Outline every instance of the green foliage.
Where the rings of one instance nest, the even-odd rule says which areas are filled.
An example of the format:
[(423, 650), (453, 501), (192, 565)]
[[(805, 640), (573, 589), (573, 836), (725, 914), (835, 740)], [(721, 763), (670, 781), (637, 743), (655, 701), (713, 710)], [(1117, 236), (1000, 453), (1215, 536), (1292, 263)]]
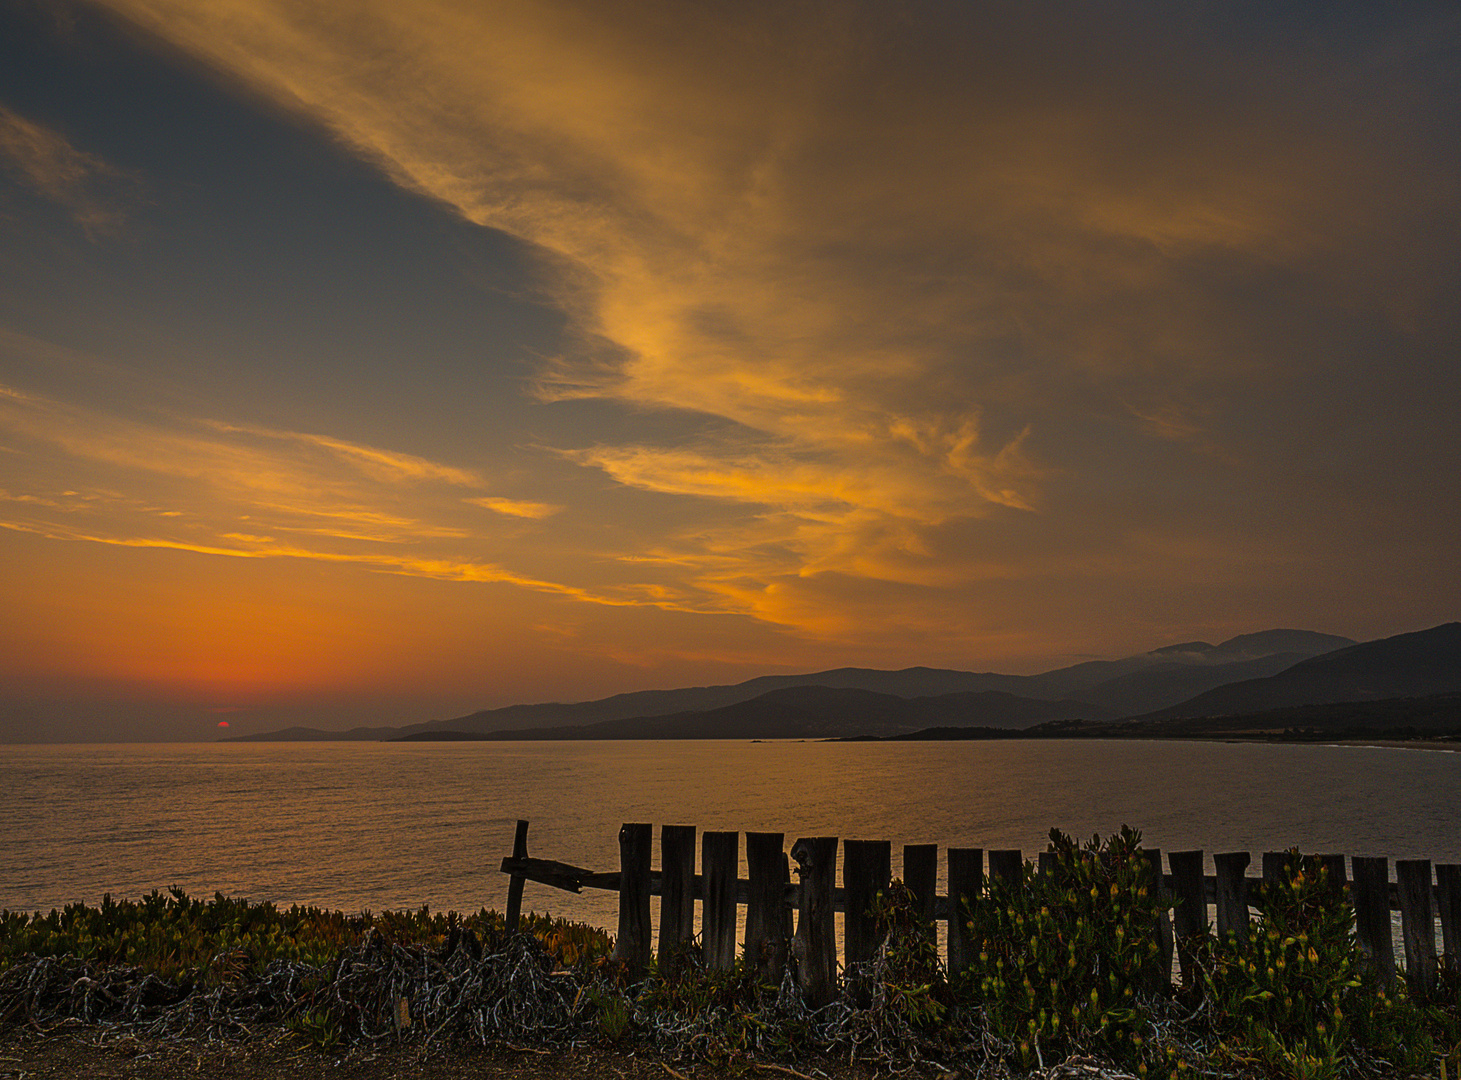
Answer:
[(1017, 1047), (1018, 1064), (1029, 1068), (1040, 1056), (1052, 1061), (1075, 1048), (1095, 1048), (1146, 1073), (1144, 1045), (1148, 1014), (1140, 992), (1156, 983), (1158, 906), (1149, 863), (1140, 851), (1140, 833), (1126, 827), (1104, 843), (1097, 836), (1083, 846), (1057, 830), (1050, 832), (1054, 867), (1043, 875), (1027, 864), (1018, 888), (994, 879), (969, 911), (969, 931), (980, 950), (960, 989), (982, 1008), (989, 1031), (996, 1037)]
[(623, 991), (610, 984), (591, 984), (585, 988), (586, 996), (596, 1015), (600, 1034), (611, 1044), (618, 1044), (628, 1035), (632, 1027), (633, 1013), (633, 1003)]
[(288, 1018), (287, 1026), (292, 1030), (302, 1035), (320, 1049), (329, 1051), (340, 1043), (342, 1035), (340, 1024), (328, 1008), (316, 1008), (301, 1011)]
[(946, 1016), (946, 982), (943, 966), (939, 958), (934, 927), (916, 913), (913, 894), (903, 881), (895, 879), (878, 896), (873, 912), (877, 934), (884, 942), (872, 973), (878, 984), (878, 992), (873, 999), (895, 1019), (906, 1022), (916, 1029), (936, 1028)]
[(1330, 885), (1325, 868), (1316, 860), (1291, 851), (1284, 876), (1259, 888), (1253, 902), (1260, 912), (1245, 947), (1234, 935), (1209, 941), (1199, 956), (1205, 997), (1226, 1054), (1237, 1062), (1261, 1063), (1277, 1075), (1303, 1080), (1326, 1080), (1344, 1073), (1348, 1056), (1358, 1047), (1383, 1058), (1398, 1070), (1420, 1069), (1432, 1060), (1432, 1043), (1424, 1012), (1407, 999), (1402, 982), (1387, 993), (1377, 983), (1354, 939), (1352, 910), (1345, 895)]
[[(108, 894), (97, 907), (74, 903), (47, 915), (0, 911), (0, 972), (27, 958), (69, 955), (104, 965), (132, 965), (164, 978), (199, 979), (214, 986), (260, 972), (271, 962), (282, 959), (323, 967), (358, 945), (372, 928), (390, 942), (442, 947), (452, 935), (471, 933), (490, 946), (505, 937), (502, 916), (485, 908), (470, 916), (433, 914), (427, 909), (352, 915), (311, 907), (278, 908), (270, 903), (255, 904), (217, 894), (209, 902), (191, 898), (177, 888), (164, 895), (155, 890), (139, 901), (114, 901)], [(523, 917), (523, 930), (540, 940), (560, 966), (572, 968), (608, 955), (610, 937), (592, 926), (531, 914)]]

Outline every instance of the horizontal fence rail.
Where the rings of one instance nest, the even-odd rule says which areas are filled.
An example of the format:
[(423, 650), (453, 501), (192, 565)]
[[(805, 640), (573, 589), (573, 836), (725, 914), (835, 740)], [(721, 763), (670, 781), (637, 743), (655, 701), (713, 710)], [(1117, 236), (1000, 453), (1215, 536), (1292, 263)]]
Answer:
[[(651, 898), (661, 898), (658, 959), (662, 966), (679, 964), (694, 933), (694, 901), (700, 901), (702, 950), (706, 967), (720, 971), (734, 966), (738, 907), (746, 908), (744, 956), (768, 977), (779, 980), (789, 958), (795, 957), (798, 980), (811, 1004), (831, 999), (836, 980), (835, 913), (844, 914), (843, 967), (872, 959), (879, 946), (871, 913), (874, 898), (893, 880), (890, 841), (842, 840), (842, 885), (837, 885), (838, 837), (798, 838), (787, 853), (784, 833), (745, 832), (748, 878), (738, 878), (741, 832), (703, 832), (700, 871), (695, 873), (696, 826), (666, 825), (661, 829), (660, 870), (652, 869), (653, 825), (628, 823), (620, 829), (620, 870), (601, 872), (527, 855), (528, 821), (518, 821), (512, 855), (502, 859), (501, 871), (510, 876), (506, 916), (509, 929), (517, 929), (525, 880), (579, 894), (585, 889), (617, 891), (620, 896), (615, 958), (639, 969), (648, 963), (651, 950)], [(1390, 882), (1388, 858), (1350, 856), (1332, 854), (1316, 856), (1334, 887), (1345, 891), (1354, 909), (1357, 943), (1385, 984), (1393, 983), (1397, 969), (1390, 912), (1400, 911), (1405, 975), (1414, 992), (1427, 993), (1434, 987), (1440, 962), (1435, 943), (1438, 919), (1446, 963), (1461, 959), (1461, 865), (1432, 865), (1429, 860), (1397, 860), (1395, 882)], [(1289, 852), (1265, 852), (1260, 863), (1261, 876), (1249, 876), (1249, 852), (1213, 854), (1215, 874), (1204, 874), (1204, 851), (1169, 852), (1164, 871), (1160, 849), (1143, 849), (1164, 906), (1156, 934), (1167, 972), (1175, 952), (1184, 985), (1195, 985), (1193, 938), (1211, 933), (1206, 909), (1215, 907), (1217, 933), (1247, 939), (1253, 890), (1285, 874)], [(946, 961), (951, 977), (965, 970), (974, 956), (958, 903), (977, 903), (988, 877), (1019, 886), (1026, 868), (1022, 851), (1013, 849), (947, 848), (947, 895), (937, 895), (938, 845), (922, 844), (903, 847), (901, 876), (925, 919), (946, 924)], [(1035, 872), (1050, 873), (1056, 856), (1048, 850), (1036, 856)], [(791, 881), (793, 860), (800, 881)]]

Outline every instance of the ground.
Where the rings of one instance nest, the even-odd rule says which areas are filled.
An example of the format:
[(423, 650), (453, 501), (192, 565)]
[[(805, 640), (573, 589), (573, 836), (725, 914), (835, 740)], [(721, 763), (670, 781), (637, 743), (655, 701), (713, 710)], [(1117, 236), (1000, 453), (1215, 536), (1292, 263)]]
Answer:
[(79, 1027), (73, 1030), (41, 1034), (11, 1030), (0, 1037), (0, 1080), (195, 1080), (372, 1080), (604, 1080), (743, 1080), (805, 1077), (818, 1080), (874, 1080), (879, 1074), (865, 1067), (826, 1063), (794, 1070), (778, 1065), (744, 1065), (728, 1068), (662, 1062), (600, 1050), (564, 1053), (531, 1051), (493, 1052), (457, 1047), (448, 1050), (394, 1049), (372, 1052), (324, 1053), (291, 1035), (236, 1043), (151, 1041)]

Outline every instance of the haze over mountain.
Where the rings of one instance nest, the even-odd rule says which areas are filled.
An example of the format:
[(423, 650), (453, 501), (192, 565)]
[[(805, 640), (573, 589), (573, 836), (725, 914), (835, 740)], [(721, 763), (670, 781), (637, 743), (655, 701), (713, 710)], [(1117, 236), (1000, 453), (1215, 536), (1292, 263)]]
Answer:
[[(425, 738), (451, 733), (482, 735), (505, 731), (540, 731), (655, 717), (673, 717), (722, 709), (800, 686), (855, 691), (899, 699), (941, 698), (950, 695), (1002, 694), (1026, 700), (1027, 706), (992, 709), (993, 698), (983, 698), (985, 719), (954, 720), (948, 715), (908, 721), (913, 727), (957, 723), (996, 726), (1014, 726), (1079, 716), (1090, 719), (1126, 716), (1178, 703), (1214, 686), (1280, 670), (1300, 660), (1354, 644), (1351, 639), (1309, 631), (1285, 629), (1242, 635), (1215, 646), (1204, 642), (1184, 642), (1122, 659), (1091, 661), (1031, 676), (917, 667), (893, 671), (849, 667), (798, 675), (763, 676), (733, 685), (642, 691), (586, 702), (513, 705), (456, 718), (396, 728), (357, 728), (343, 733), (300, 728), (242, 737), (239, 741)], [(786, 703), (773, 697), (767, 707), (774, 711)], [(866, 723), (876, 725), (881, 714), (875, 708)], [(743, 726), (750, 723), (742, 716), (733, 722)]]
[(1417, 697), (1461, 691), (1461, 622), (1452, 622), (1433, 628), (1355, 645), (1306, 659), (1272, 676), (1231, 683), (1208, 691), (1189, 700), (1153, 713), (1150, 718), (1220, 716), (1299, 706)]

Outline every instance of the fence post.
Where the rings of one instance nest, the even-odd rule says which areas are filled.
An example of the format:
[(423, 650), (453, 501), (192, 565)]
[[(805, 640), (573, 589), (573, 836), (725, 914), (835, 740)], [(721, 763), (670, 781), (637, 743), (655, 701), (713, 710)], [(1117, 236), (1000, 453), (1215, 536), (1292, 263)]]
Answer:
[(844, 965), (849, 968), (854, 964), (868, 961), (874, 957), (880, 944), (872, 908), (880, 890), (885, 889), (891, 880), (891, 843), (887, 841), (845, 840), (843, 878), (845, 894), (844, 925)]
[[(524, 880), (520, 875), (510, 875), (505, 914), (505, 928), (508, 933), (516, 933), (519, 929)], [(521, 819), (517, 821), (512, 856), (515, 860), (528, 858), (527, 837), (529, 822)]]
[(661, 832), (661, 859), (662, 877), (658, 957), (661, 967), (669, 970), (676, 966), (684, 944), (694, 937), (694, 872), (696, 827), (692, 825), (664, 825)]
[(1217, 932), (1220, 938), (1226, 938), (1230, 933), (1235, 935), (1240, 946), (1246, 946), (1248, 940), (1249, 918), (1247, 902), (1247, 885), (1245, 872), (1250, 860), (1249, 852), (1233, 852), (1214, 855), (1216, 878), (1216, 888), (1215, 893)]
[(1322, 854), (1317, 857), (1319, 864), (1326, 872), (1326, 879), (1329, 887), (1341, 895), (1346, 891), (1347, 885), (1345, 858), (1344, 854)]
[(831, 1001), (834, 987), (836, 963), (835, 955), (834, 896), (837, 855), (837, 837), (800, 838), (792, 848), (791, 857), (796, 860), (801, 881), (799, 912), (793, 951), (798, 961), (798, 980), (806, 1005), (816, 1010)]
[(903, 849), (903, 880), (913, 895), (915, 914), (930, 926), (934, 922), (937, 881), (938, 844), (920, 844), (916, 845), (905, 845)]
[(1288, 865), (1290, 856), (1286, 850), (1282, 852), (1264, 852), (1262, 856), (1262, 880), (1265, 885), (1273, 885), (1286, 878), (1291, 872)]
[(1354, 856), (1352, 860), (1353, 882), (1351, 894), (1355, 909), (1357, 939), (1361, 948), (1368, 956), (1373, 969), (1385, 987), (1393, 985), (1395, 974), (1395, 962), (1391, 932), (1388, 873), (1388, 859), (1384, 857), (1366, 857)]
[(784, 929), (786, 912), (784, 881), (785, 866), (784, 833), (746, 832), (746, 847), (749, 892), (747, 907), (745, 950), (746, 961), (773, 982), (779, 984), (786, 959), (787, 942)]
[(1198, 985), (1198, 975), (1194, 955), (1194, 939), (1208, 934), (1207, 910), (1203, 870), (1203, 851), (1168, 852), (1168, 861), (1172, 878), (1172, 890), (1174, 899), (1173, 926), (1180, 969), (1184, 988), (1190, 991)]
[(983, 887), (983, 850), (979, 848), (949, 848), (948, 853), (948, 878), (949, 912), (947, 939), (947, 965), (951, 978), (967, 970), (981, 944), (972, 937), (961, 915), (961, 901), (966, 900), (971, 907), (977, 903)]
[(650, 917), (652, 823), (625, 823), (619, 833), (621, 872), (619, 895), (618, 935), (612, 959), (625, 963), (631, 970), (640, 971), (646, 966), (650, 957), (651, 926)]
[[(788, 904), (784, 903), (782, 909), (782, 921), (783, 936), (789, 947), (795, 935), (794, 915), (797, 904)], [(785, 892), (790, 896), (791, 882), (790, 856), (783, 851), (782, 860), (782, 880)]]
[(1170, 902), (1168, 890), (1164, 888), (1160, 848), (1146, 848), (1141, 851), (1148, 865), (1150, 894), (1158, 903), (1158, 918), (1154, 934), (1158, 949), (1152, 964), (1148, 992), (1165, 994), (1171, 987), (1171, 970), (1174, 948), (1172, 925), (1169, 913)]
[(1441, 925), (1443, 950), (1448, 969), (1453, 972), (1461, 970), (1461, 865), (1443, 864), (1436, 866), (1438, 905)]
[(702, 835), (702, 868), (704, 891), (702, 906), (702, 943), (706, 968), (710, 970), (729, 970), (734, 966), (736, 947), (736, 895), (739, 854), (739, 832), (707, 831)]
[(1435, 989), (1437, 969), (1435, 945), (1435, 928), (1432, 899), (1432, 876), (1430, 860), (1396, 860), (1397, 887), (1402, 923), (1402, 934), (1406, 963), (1406, 978), (1411, 994), (1419, 1001), (1426, 1001)]
[(1003, 850), (992, 850), (988, 852), (989, 876), (992, 880), (1000, 880), (1011, 886), (1017, 887), (1021, 884), (1023, 865), (1022, 852), (1017, 849), (1007, 849)]

